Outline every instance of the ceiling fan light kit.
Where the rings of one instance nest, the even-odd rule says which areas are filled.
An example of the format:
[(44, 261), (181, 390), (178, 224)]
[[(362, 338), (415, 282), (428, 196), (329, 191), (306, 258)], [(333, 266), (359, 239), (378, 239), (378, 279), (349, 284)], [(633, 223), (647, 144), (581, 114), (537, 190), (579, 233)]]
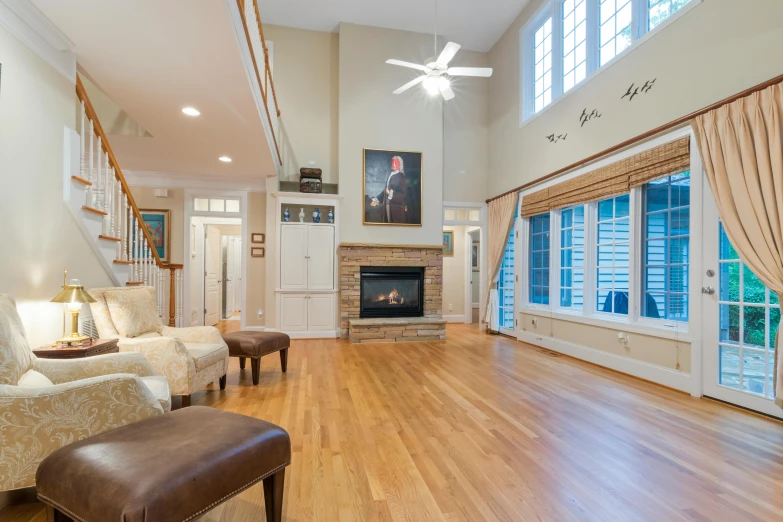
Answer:
[[(453, 42), (448, 42), (435, 61), (423, 65), (395, 59), (389, 59), (385, 63), (422, 71), (424, 74), (407, 83), (394, 91), (393, 94), (400, 94), (421, 83), (426, 91), (433, 96), (439, 93), (446, 102), (456, 96), (451, 86), (450, 76), (491, 77), (493, 70), (489, 68), (465, 67), (448, 67), (449, 62), (453, 59), (461, 46)], [(436, 14), (435, 47), (437, 51), (437, 2), (434, 10)]]

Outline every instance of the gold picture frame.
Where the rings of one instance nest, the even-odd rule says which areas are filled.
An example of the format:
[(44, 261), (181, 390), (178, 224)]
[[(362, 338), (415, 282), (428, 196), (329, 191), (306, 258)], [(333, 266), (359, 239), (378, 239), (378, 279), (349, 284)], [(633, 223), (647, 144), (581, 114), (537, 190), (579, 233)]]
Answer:
[(265, 242), (265, 234), (263, 233), (251, 233), (251, 243), (260, 244), (264, 244)]
[(265, 257), (265, 248), (263, 247), (251, 247), (251, 257), (254, 257), (261, 258)]
[[(362, 163), (363, 167), (362, 176), (362, 213), (363, 225), (378, 226), (423, 226), (423, 214), (422, 210), (423, 198), (423, 152), (392, 149), (383, 149), (363, 148), (362, 155)], [(419, 187), (418, 194), (418, 222), (414, 223), (406, 223), (396, 222), (392, 223), (377, 221), (368, 221), (367, 171), (367, 158), (368, 152), (373, 153), (383, 153), (390, 161), (393, 156), (402, 155), (408, 156), (408, 162), (411, 158), (411, 155), (418, 156), (418, 183)], [(406, 172), (406, 180), (409, 178)]]
[(454, 231), (443, 231), (443, 256), (454, 256)]
[(145, 227), (152, 239), (156, 250), (162, 262), (167, 263), (171, 262), (171, 210), (165, 209), (138, 209)]

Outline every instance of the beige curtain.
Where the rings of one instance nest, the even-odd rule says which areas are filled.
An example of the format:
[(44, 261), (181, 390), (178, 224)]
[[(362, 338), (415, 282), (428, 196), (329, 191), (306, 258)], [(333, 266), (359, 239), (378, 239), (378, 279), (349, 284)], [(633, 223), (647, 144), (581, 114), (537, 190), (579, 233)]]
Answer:
[[(783, 300), (783, 150), (781, 113), (783, 109), (783, 87), (778, 84), (710, 112), (692, 121), (706, 172), (727, 235), (738, 252), (741, 259), (765, 284)], [(783, 409), (783, 360), (779, 356), (779, 332), (775, 342), (775, 403)]]
[(509, 233), (512, 226), (518, 199), (518, 193), (514, 192), (503, 196), (489, 202), (488, 206), (489, 220), (488, 243), (489, 278), (489, 292), (486, 299), (487, 304), (485, 319), (491, 331), (499, 332), (499, 320), (497, 282)]

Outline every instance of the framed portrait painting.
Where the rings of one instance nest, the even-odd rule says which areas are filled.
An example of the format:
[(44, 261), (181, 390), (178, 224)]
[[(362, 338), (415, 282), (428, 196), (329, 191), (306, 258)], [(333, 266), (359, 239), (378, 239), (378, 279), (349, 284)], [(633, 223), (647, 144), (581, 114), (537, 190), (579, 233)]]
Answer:
[(454, 231), (443, 231), (443, 256), (454, 256)]
[(476, 272), (480, 271), (479, 264), (479, 260), (480, 256), (479, 251), (479, 243), (472, 243), (471, 261), (472, 271)]
[(142, 219), (160, 259), (166, 263), (170, 262), (171, 239), (170, 222), (170, 210), (148, 209), (139, 209)]
[(363, 225), (422, 226), (422, 152), (369, 149), (363, 149)]

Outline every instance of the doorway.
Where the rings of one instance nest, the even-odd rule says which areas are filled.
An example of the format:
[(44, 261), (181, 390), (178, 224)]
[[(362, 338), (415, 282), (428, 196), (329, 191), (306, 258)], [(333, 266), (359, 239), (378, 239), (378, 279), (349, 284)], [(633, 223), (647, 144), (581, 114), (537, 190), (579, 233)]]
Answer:
[(466, 312), (465, 319), (465, 324), (480, 324), (481, 267), (481, 231), (480, 227), (467, 227), (465, 232), (466, 250), (466, 285), (465, 308)]
[(243, 268), (242, 250), (243, 222), (241, 218), (228, 218), (193, 216), (191, 220), (191, 250), (189, 283), (191, 308), (190, 325), (218, 326), (225, 329), (227, 321), (242, 320)]

